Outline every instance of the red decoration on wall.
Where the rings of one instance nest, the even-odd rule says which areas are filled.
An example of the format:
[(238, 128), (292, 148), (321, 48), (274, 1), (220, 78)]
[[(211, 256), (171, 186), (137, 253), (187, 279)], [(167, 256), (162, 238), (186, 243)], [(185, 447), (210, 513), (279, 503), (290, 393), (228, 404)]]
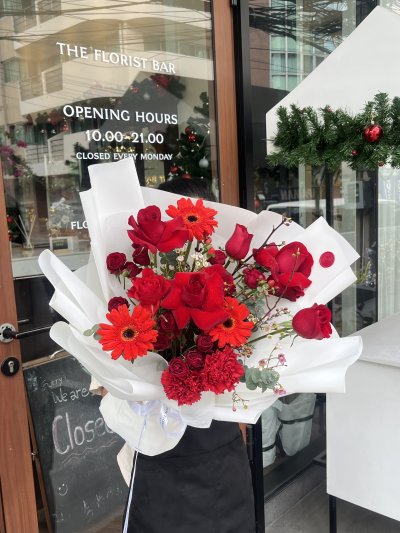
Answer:
[(191, 144), (192, 143), (196, 142), (196, 135), (192, 133), (188, 135), (188, 140)]

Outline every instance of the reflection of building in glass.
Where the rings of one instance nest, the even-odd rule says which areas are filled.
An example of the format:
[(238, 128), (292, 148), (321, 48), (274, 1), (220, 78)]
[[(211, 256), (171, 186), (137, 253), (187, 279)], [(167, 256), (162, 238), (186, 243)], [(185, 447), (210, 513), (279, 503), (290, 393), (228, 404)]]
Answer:
[[(37, 212), (37, 220), (32, 236), (37, 246), (62, 229), (58, 223), (53, 229), (50, 205), (69, 205), (81, 227), (83, 223), (78, 193), (89, 186), (87, 166), (97, 162), (114, 161), (127, 156), (134, 157), (142, 182), (154, 186), (173, 174), (169, 169), (179, 164), (179, 139), (190, 123), (192, 128), (199, 116), (193, 109), (201, 104), (200, 95), (207, 94), (212, 108), (213, 76), (211, 20), (207, 2), (155, 2), (115, 3), (106, 7), (96, 0), (75, 7), (60, 0), (5, 2), (0, 15), (0, 28), (3, 36), (0, 51), (3, 74), (0, 115), (0, 142), (2, 146), (10, 147), (21, 162), (19, 171), (7, 164), (2, 154), (9, 206), (33, 209)], [(191, 172), (213, 180), (217, 189), (211, 130), (216, 126), (211, 115), (204, 142), (200, 132), (194, 131), (193, 153), (199, 153), (200, 143), (208, 165), (191, 164)], [(76, 224), (74, 229), (62, 228), (65, 235), (79, 234)], [(83, 228), (80, 234), (85, 240), (87, 236)]]

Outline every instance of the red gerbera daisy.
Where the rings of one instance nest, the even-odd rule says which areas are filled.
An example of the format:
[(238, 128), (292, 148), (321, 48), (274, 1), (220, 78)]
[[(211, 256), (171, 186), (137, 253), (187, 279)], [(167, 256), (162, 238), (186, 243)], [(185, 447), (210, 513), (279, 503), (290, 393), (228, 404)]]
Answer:
[(131, 315), (126, 304), (113, 309), (105, 317), (113, 324), (101, 324), (97, 333), (100, 337), (99, 341), (102, 345), (103, 350), (110, 351), (113, 359), (117, 359), (122, 355), (125, 360), (132, 360), (138, 357), (146, 355), (148, 351), (153, 349), (158, 333), (154, 328), (155, 322), (148, 311), (140, 306), (136, 306)]
[(236, 298), (226, 297), (225, 300), (224, 310), (230, 315), (227, 319), (219, 324), (210, 331), (209, 334), (214, 342), (218, 340), (218, 347), (222, 349), (225, 345), (229, 345), (233, 347), (239, 347), (246, 343), (247, 339), (250, 337), (254, 324), (251, 322), (245, 320), (250, 314), (249, 310), (245, 304), (240, 304)]
[(181, 217), (187, 230), (189, 231), (189, 240), (193, 240), (193, 237), (198, 240), (202, 240), (206, 238), (214, 232), (214, 228), (218, 226), (218, 222), (213, 218), (217, 213), (217, 211), (211, 208), (205, 207), (202, 199), (198, 199), (194, 205), (190, 198), (182, 198), (177, 201), (177, 206), (170, 205), (166, 211), (167, 214), (172, 218)]

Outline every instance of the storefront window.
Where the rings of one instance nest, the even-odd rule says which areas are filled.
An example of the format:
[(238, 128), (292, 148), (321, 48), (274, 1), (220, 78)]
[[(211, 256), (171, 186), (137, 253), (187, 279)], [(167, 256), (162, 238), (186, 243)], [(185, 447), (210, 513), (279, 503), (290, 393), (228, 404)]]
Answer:
[[(269, 135), (265, 125), (265, 114), (318, 67), (372, 10), (377, 2), (303, 0), (294, 2), (278, 0), (249, 0), (249, 41), (252, 117), (249, 126), (252, 130), (252, 163), (245, 168), (254, 170), (247, 178), (251, 183), (247, 188), (247, 207), (255, 211), (270, 210), (280, 213), (285, 213), (302, 226), (307, 227), (320, 216), (326, 217), (329, 223), (350, 242), (361, 256), (353, 267), (358, 281), (332, 302), (333, 322), (340, 335), (348, 335), (398, 310), (395, 303), (398, 290), (394, 274), (398, 248), (396, 244), (396, 217), (398, 202), (395, 172), (382, 169), (371, 171), (356, 172), (343, 165), (331, 173), (324, 167), (301, 166), (297, 168), (268, 167), (266, 163), (266, 139)], [(304, 395), (300, 394), (278, 400), (262, 417), (265, 484), (265, 494), (269, 495), (293, 474), (293, 468), (304, 465), (324, 449), (324, 400), (322, 395)], [(399, 2), (386, 2), (393, 10)], [(380, 194), (378, 205), (376, 199), (376, 183)]]
[(35, 458), (40, 531), (59, 533), (120, 532), (127, 487), (117, 464), (117, 455), (125, 443), (106, 426), (99, 409), (100, 397), (89, 394), (90, 377), (73, 357), (61, 350), (49, 337), (50, 326), (61, 318), (48, 306), (53, 289), (40, 272), (37, 259), (42, 250), (50, 247), (73, 271), (88, 262), (90, 243), (79, 193), (90, 188), (89, 165), (114, 162), (129, 157), (134, 159), (141, 185), (153, 187), (178, 176), (207, 180), (218, 199), (219, 191), (215, 138), (214, 74), (210, 2), (206, 0), (147, 0), (132, 2), (101, 2), (94, 0), (77, 5), (61, 0), (4, 0), (0, 7), (2, 89), (0, 97), (0, 159), (5, 191), (7, 221), (13, 269), (19, 332), (27, 334), (21, 341), (23, 371), (32, 421), (30, 429)]
[(49, 247), (73, 269), (85, 263), (89, 249), (89, 239), (79, 197), (80, 192), (90, 187), (88, 165), (116, 161), (126, 157), (134, 158), (141, 184), (152, 187), (176, 176), (199, 177), (209, 181), (217, 197), (219, 191), (215, 145), (215, 118), (212, 113), (214, 92), (210, 3), (206, 1), (179, 2), (175, 1), (126, 3), (118, 6), (91, 3), (90, 7), (75, 9), (61, 0), (44, 0), (37, 3), (26, 2), (3, 6), (1, 22), (2, 38), (0, 57), (3, 71), (2, 111), (0, 115), (0, 155), (6, 191), (7, 217), (15, 277), (39, 274), (36, 257), (42, 249)]

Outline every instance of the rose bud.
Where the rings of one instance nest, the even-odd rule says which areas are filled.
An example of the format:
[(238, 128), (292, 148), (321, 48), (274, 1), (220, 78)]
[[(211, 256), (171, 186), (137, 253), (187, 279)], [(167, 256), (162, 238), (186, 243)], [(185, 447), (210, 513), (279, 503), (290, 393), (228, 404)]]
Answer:
[(227, 257), (226, 253), (221, 250), (214, 250), (213, 254), (208, 260), (211, 265), (219, 264), (220, 265), (224, 265)]
[(173, 333), (174, 335), (178, 335), (179, 333), (175, 320), (171, 311), (166, 311), (166, 312), (160, 315), (158, 322), (158, 329), (163, 332), (168, 333)]
[(177, 357), (170, 360), (168, 368), (170, 373), (174, 376), (178, 378), (182, 379), (186, 378), (189, 374), (189, 369), (186, 363), (182, 358), (178, 357)]
[(206, 353), (213, 351), (214, 347), (214, 343), (210, 335), (199, 335), (196, 340), (196, 345), (197, 349), (201, 352)]
[(131, 262), (126, 262), (123, 268), (127, 275), (130, 279), (135, 278), (141, 272), (141, 268), (136, 265), (135, 263)]
[(237, 223), (234, 232), (227, 242), (225, 248), (226, 253), (231, 257), (236, 260), (240, 260), (244, 259), (248, 252), (253, 235), (248, 232), (245, 226), (238, 224)]
[(120, 306), (125, 305), (128, 307), (129, 307), (129, 301), (122, 297), (114, 297), (110, 299), (108, 303), (108, 310), (110, 313), (112, 309), (117, 308)]
[(157, 340), (154, 344), (154, 350), (157, 351), (161, 351), (165, 350), (169, 348), (171, 344), (171, 340), (169, 336), (167, 334), (160, 332), (158, 332)]
[(331, 318), (331, 311), (324, 305), (314, 304), (312, 307), (303, 309), (296, 313), (292, 321), (292, 326), (295, 332), (300, 336), (304, 338), (320, 340), (324, 338), (328, 338), (331, 336), (332, 330), (330, 322)]
[(261, 281), (266, 279), (264, 274), (255, 268), (245, 268), (243, 272), (244, 280), (245, 284), (250, 288), (252, 289), (256, 289)]
[(133, 244), (134, 251), (132, 253), (132, 258), (135, 263), (142, 266), (148, 266), (150, 265), (150, 261), (149, 252), (148, 248), (142, 245), (138, 244)]
[(119, 274), (126, 262), (126, 258), (125, 254), (117, 252), (114, 252), (109, 254), (106, 259), (106, 264), (108, 271), (112, 274)]
[(194, 350), (190, 350), (192, 351), (187, 352), (185, 356), (186, 362), (190, 370), (192, 370), (196, 371), (201, 370), (204, 366), (205, 358), (204, 354), (200, 353), (201, 352)]

